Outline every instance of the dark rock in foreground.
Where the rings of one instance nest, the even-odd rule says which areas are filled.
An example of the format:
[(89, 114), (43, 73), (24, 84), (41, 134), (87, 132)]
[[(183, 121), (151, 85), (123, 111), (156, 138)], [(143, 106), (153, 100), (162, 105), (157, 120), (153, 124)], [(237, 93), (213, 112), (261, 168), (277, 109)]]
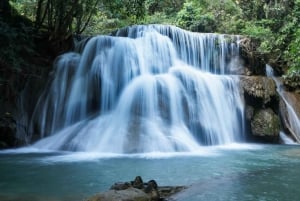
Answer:
[(14, 147), (16, 144), (15, 132), (16, 130), (16, 124), (13, 118), (10, 114), (5, 114), (5, 116), (1, 117), (0, 118), (0, 150), (3, 149)]
[(163, 201), (168, 200), (168, 197), (186, 188), (182, 186), (173, 187), (167, 186), (159, 187), (155, 180), (151, 180), (146, 183), (144, 183), (141, 177), (137, 176), (134, 181), (128, 182), (123, 182), (115, 183), (109, 190), (105, 192), (99, 193), (87, 199), (86, 201)]

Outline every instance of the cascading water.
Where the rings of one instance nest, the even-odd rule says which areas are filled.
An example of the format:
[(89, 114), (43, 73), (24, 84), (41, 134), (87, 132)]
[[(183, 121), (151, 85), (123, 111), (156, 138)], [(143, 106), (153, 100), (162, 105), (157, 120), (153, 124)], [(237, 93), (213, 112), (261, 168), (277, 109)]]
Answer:
[(238, 37), (213, 34), (203, 34), (187, 32), (175, 27), (158, 25), (138, 26), (121, 29), (112, 36), (98, 36), (89, 40), (82, 52), (65, 54), (59, 57), (55, 63), (55, 71), (52, 79), (40, 99), (31, 120), (29, 138), (34, 131), (40, 133), (43, 139), (32, 145), (39, 148), (61, 150), (125, 153), (158, 152), (193, 151), (204, 145), (215, 145), (231, 143), (243, 140), (244, 126), (244, 105), (239, 91), (238, 78), (225, 74), (230, 74), (233, 63), (239, 60), (239, 54)]
[[(293, 108), (293, 107), (288, 100), (286, 92), (283, 89), (282, 83), (278, 78), (274, 76), (274, 72), (271, 66), (270, 65), (266, 65), (266, 72), (267, 76), (272, 78), (275, 82), (277, 87), (277, 91), (284, 103), (286, 107), (287, 123), (289, 127), (289, 131), (292, 135), (296, 142), (300, 143), (300, 119)], [(280, 135), (280, 136), (283, 142), (289, 144), (290, 144), (294, 141), (292, 139), (288, 139), (289, 137), (285, 134), (282, 131)]]

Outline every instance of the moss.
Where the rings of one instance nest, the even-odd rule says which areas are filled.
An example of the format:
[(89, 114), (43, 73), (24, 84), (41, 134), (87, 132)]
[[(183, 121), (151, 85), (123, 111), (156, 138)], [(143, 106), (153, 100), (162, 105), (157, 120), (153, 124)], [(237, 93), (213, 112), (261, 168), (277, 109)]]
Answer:
[(272, 136), (277, 137), (279, 134), (280, 128), (280, 124), (279, 117), (270, 109), (263, 109), (265, 110), (260, 110), (256, 111), (253, 117), (253, 119), (251, 123), (252, 131), (253, 135), (260, 136)]

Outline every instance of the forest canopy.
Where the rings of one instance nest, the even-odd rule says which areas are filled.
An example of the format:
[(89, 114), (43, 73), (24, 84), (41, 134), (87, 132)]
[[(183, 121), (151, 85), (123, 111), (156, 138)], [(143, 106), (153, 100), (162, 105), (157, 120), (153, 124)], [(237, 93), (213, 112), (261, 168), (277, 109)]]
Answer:
[[(153, 23), (170, 24), (175, 25), (188, 30), (198, 32), (210, 32), (230, 34), (240, 34), (249, 36), (257, 42), (256, 54), (261, 55), (265, 62), (277, 67), (283, 73), (300, 72), (300, 61), (299, 57), (300, 47), (300, 0), (257, 0), (253, 1), (243, 0), (166, 0), (164, 1), (156, 0), (47, 0), (2, 0), (0, 9), (5, 19), (5, 14), (20, 15), (27, 19), (31, 22), (35, 32), (48, 32), (50, 41), (63, 41), (75, 34), (95, 35), (96, 34), (109, 33), (118, 28), (134, 24), (148, 24)], [(7, 3), (9, 3), (11, 10), (7, 12)], [(6, 27), (3, 21), (1, 32)]]

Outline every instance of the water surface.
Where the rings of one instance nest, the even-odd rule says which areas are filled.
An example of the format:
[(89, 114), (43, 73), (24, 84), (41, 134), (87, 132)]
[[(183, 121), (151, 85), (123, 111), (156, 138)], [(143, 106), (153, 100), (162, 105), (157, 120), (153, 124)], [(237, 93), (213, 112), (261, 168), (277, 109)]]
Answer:
[(300, 196), (299, 188), (300, 184), (300, 147), (292, 145), (233, 145), (221, 147), (208, 147), (196, 153), (159, 153), (122, 155), (110, 154), (86, 153), (58, 152), (41, 152), (37, 150), (26, 150), (0, 152), (0, 200), (6, 201), (19, 200), (38, 201), (42, 200), (65, 201), (82, 200), (90, 195), (106, 190), (115, 182), (133, 180), (136, 175), (142, 176), (145, 182), (151, 179), (155, 179), (159, 185), (185, 185), (190, 186), (187, 190), (175, 196), (177, 200), (185, 201), (200, 200), (281, 200), (297, 200)]

